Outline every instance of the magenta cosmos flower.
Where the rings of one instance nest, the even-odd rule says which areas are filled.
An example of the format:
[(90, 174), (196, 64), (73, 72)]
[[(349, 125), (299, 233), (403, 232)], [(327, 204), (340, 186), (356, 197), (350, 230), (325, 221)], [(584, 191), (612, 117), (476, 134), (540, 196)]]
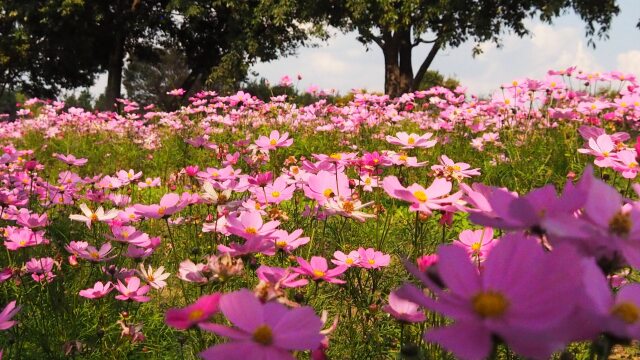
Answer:
[(16, 321), (11, 319), (20, 311), (20, 306), (16, 307), (16, 302), (15, 300), (8, 303), (5, 307), (0, 314), (0, 330), (6, 330), (12, 327), (16, 324)]
[(328, 269), (328, 264), (326, 259), (322, 257), (312, 256), (310, 263), (300, 257), (296, 258), (300, 266), (291, 270), (310, 277), (316, 281), (323, 280), (330, 283), (343, 284), (347, 282), (336, 278), (345, 272), (349, 268), (346, 266), (338, 266), (332, 269)]
[(201, 297), (194, 303), (183, 308), (173, 308), (168, 310), (165, 315), (165, 323), (168, 325), (177, 329), (185, 330), (207, 320), (212, 316), (219, 311), (220, 293), (209, 294)]
[(362, 247), (357, 250), (359, 255), (358, 267), (359, 266), (366, 269), (376, 269), (390, 265), (390, 255), (382, 253), (381, 251), (377, 251), (372, 248), (363, 249)]
[(281, 135), (278, 130), (273, 130), (268, 137), (264, 136), (260, 136), (254, 143), (261, 149), (266, 150), (274, 150), (279, 147), (288, 147), (292, 145), (293, 139), (289, 138), (289, 134), (290, 133), (286, 132)]
[(207, 323), (198, 325), (201, 329), (212, 332), (220, 336), (230, 338), (230, 342), (214, 346), (202, 352), (200, 356), (205, 359), (245, 360), (249, 359), (262, 360), (295, 360), (291, 352), (296, 351), (314, 350), (320, 347), (323, 338), (321, 334), (322, 322), (311, 307), (306, 306), (297, 308), (289, 309), (277, 302), (268, 302), (263, 305), (249, 289), (243, 289), (238, 291), (223, 295), (220, 301), (220, 310), (235, 327), (232, 328), (218, 324)]
[(483, 261), (487, 256), (490, 250), (494, 247), (497, 242), (493, 238), (494, 233), (492, 228), (487, 228), (477, 230), (465, 230), (460, 233), (458, 241), (454, 241), (453, 244), (464, 248), (470, 256), (478, 262)]
[(137, 204), (133, 206), (135, 210), (135, 215), (156, 219), (167, 218), (175, 213), (180, 211), (188, 205), (188, 200), (180, 197), (180, 195), (174, 193), (170, 193), (163, 196), (158, 204), (148, 205)]
[(65, 155), (56, 153), (53, 156), (58, 159), (71, 166), (81, 166), (85, 165), (88, 161), (88, 159), (84, 158), (77, 158), (73, 155), (71, 154)]
[(79, 291), (79, 295), (83, 297), (91, 299), (95, 299), (103, 297), (109, 293), (114, 289), (111, 282), (104, 284), (99, 281), (95, 283), (93, 288), (84, 289)]
[(115, 289), (120, 292), (120, 295), (116, 295), (115, 298), (119, 300), (132, 300), (138, 302), (147, 302), (151, 299), (149, 297), (144, 295), (150, 290), (150, 285), (145, 285), (141, 287), (141, 280), (137, 277), (133, 276), (125, 279), (124, 285), (119, 279), (117, 284), (115, 285)]
[(436, 178), (430, 186), (426, 189), (420, 185), (415, 183), (406, 188), (401, 185), (396, 176), (389, 176), (383, 179), (383, 188), (391, 197), (406, 201), (411, 203), (410, 211), (418, 211), (430, 214), (435, 209), (441, 209), (444, 205), (456, 201), (462, 195), (459, 193), (448, 196), (452, 189), (452, 183), (443, 178)]
[(226, 229), (232, 234), (239, 236), (247, 240), (266, 238), (272, 234), (280, 223), (279, 221), (271, 221), (264, 223), (261, 215), (255, 211), (245, 211), (238, 214), (228, 216)]
[[(429, 287), (437, 297), (437, 302), (427, 296), (419, 289), (407, 283), (397, 293), (401, 297), (443, 314), (455, 321), (452, 325), (427, 331), (425, 340), (438, 343), (462, 359), (483, 359), (488, 356), (497, 338), (503, 341), (519, 354), (530, 358), (547, 358), (565, 345), (561, 340), (567, 328), (559, 326), (571, 321), (569, 317), (576, 308), (581, 287), (582, 267), (576, 266), (581, 260), (573, 248), (566, 246), (558, 247), (546, 254), (535, 238), (517, 234), (504, 236), (489, 255), (482, 273), (472, 264), (466, 251), (456, 246), (441, 246), (438, 251), (439, 259), (437, 266), (438, 275), (446, 287), (446, 291), (436, 286), (424, 274), (416, 273)], [(561, 333), (554, 334), (554, 329), (564, 329)]]
[(390, 315), (398, 321), (412, 323), (425, 321), (426, 319), (424, 312), (419, 310), (419, 305), (397, 296), (395, 292), (391, 292), (389, 296), (389, 301), (388, 305), (383, 306), (382, 310)]

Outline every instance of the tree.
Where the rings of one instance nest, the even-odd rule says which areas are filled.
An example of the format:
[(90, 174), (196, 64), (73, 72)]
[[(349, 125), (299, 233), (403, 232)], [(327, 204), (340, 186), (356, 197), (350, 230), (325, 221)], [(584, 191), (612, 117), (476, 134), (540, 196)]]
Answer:
[(270, 61), (282, 56), (293, 54), (298, 47), (306, 45), (308, 40), (316, 36), (324, 37), (321, 21), (311, 21), (316, 14), (311, 11), (314, 0), (248, 0), (244, 1), (224, 0), (179, 0), (174, 3), (174, 10), (182, 16), (173, 29), (172, 37), (185, 55), (190, 72), (181, 87), (186, 90), (191, 90), (196, 82), (207, 83), (208, 87), (218, 91), (226, 92), (236, 90), (242, 81), (246, 78), (249, 67), (257, 61)]
[(436, 86), (441, 86), (452, 90), (459, 86), (460, 84), (458, 80), (454, 78), (449, 77), (445, 78), (442, 74), (437, 71), (433, 70), (427, 70), (420, 83), (416, 86), (415, 90), (426, 90)]
[[(91, 86), (97, 73), (108, 72), (108, 83), (105, 92), (105, 105), (109, 110), (121, 93), (122, 72), (126, 55), (135, 54), (139, 56), (147, 54), (160, 42), (171, 23), (171, 16), (168, 7), (170, 0), (36, 0), (32, 1), (14, 0), (3, 0), (0, 4), (0, 13), (4, 15), (0, 21), (0, 27), (10, 35), (0, 42), (0, 63), (2, 67), (3, 80), (19, 84), (22, 89), (31, 95), (54, 96), (62, 89)], [(3, 62), (3, 56), (10, 60)]]
[[(549, 23), (556, 17), (570, 10), (574, 10), (586, 23), (586, 33), (590, 39), (590, 45), (594, 36), (602, 37), (606, 35), (614, 15), (618, 15), (619, 9), (615, 0), (347, 0), (343, 1), (325, 0), (332, 5), (328, 16), (332, 23), (347, 31), (357, 31), (359, 41), (368, 46), (375, 43), (382, 51), (385, 63), (385, 93), (396, 96), (416, 88), (421, 82), (438, 52), (446, 47), (456, 47), (468, 40), (475, 41), (474, 55), (481, 53), (480, 43), (491, 41), (500, 47), (500, 36), (507, 32), (512, 32), (521, 37), (529, 33), (524, 21), (531, 17), (538, 16), (541, 20)], [(422, 44), (427, 44), (431, 46), (415, 73), (412, 58), (413, 49)]]
[(124, 72), (124, 79), (123, 84), (126, 90), (128, 98), (142, 104), (154, 104), (165, 110), (170, 110), (176, 107), (177, 101), (175, 96), (167, 95), (167, 92), (174, 89), (180, 88), (189, 74), (189, 70), (187, 66), (185, 56), (175, 48), (164, 49), (158, 48), (154, 50), (155, 55), (148, 59), (132, 56)]

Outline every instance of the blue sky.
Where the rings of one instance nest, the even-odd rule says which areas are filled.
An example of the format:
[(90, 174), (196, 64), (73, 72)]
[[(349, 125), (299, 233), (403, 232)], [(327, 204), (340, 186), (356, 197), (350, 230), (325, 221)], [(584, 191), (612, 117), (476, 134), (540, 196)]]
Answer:
[[(588, 71), (620, 70), (640, 75), (640, 30), (635, 26), (640, 16), (640, 0), (619, 0), (621, 12), (613, 21), (608, 40), (597, 40), (595, 49), (588, 47), (583, 24), (578, 16), (571, 14), (558, 17), (551, 26), (532, 19), (528, 24), (532, 35), (522, 38), (512, 35), (503, 36), (503, 47), (499, 49), (492, 44), (485, 44), (483, 54), (473, 58), (471, 54), (473, 43), (466, 43), (458, 48), (440, 51), (430, 68), (458, 79), (474, 93), (488, 94), (504, 83), (520, 77), (531, 77), (542, 78), (548, 69), (557, 69), (575, 65)], [(356, 33), (343, 34), (335, 31), (335, 35), (317, 48), (301, 48), (296, 56), (284, 58), (268, 63), (259, 63), (251, 69), (276, 84), (281, 76), (302, 74), (303, 79), (298, 86), (303, 89), (312, 84), (325, 89), (334, 88), (345, 94), (352, 88), (365, 88), (372, 91), (383, 90), (384, 76), (382, 51), (374, 43), (368, 50), (356, 40)], [(427, 45), (414, 49), (413, 58), (415, 72), (429, 50)]]

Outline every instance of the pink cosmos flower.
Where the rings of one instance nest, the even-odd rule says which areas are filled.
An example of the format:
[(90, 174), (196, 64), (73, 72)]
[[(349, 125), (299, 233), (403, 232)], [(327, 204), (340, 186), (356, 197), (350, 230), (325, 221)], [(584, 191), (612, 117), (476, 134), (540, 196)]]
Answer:
[(279, 221), (271, 221), (264, 223), (261, 215), (254, 211), (245, 211), (227, 217), (227, 224), (226, 229), (231, 233), (247, 240), (259, 239), (263, 239), (271, 236), (274, 231), (280, 223)]
[(478, 168), (470, 169), (470, 165), (466, 163), (457, 163), (455, 162), (445, 155), (441, 155), (439, 161), (440, 159), (440, 165), (434, 165), (430, 168), (435, 172), (436, 177), (441, 177), (449, 179), (454, 179), (458, 181), (458, 182), (465, 178), (469, 178), (473, 176), (477, 176), (481, 174)]
[(33, 258), (28, 261), (25, 265), (27, 273), (30, 273), (33, 280), (37, 282), (51, 282), (56, 276), (52, 272), (55, 261), (49, 257), (43, 258)]
[(39, 231), (35, 232), (30, 229), (26, 227), (17, 229), (7, 227), (9, 228), (5, 229), (7, 239), (4, 242), (5, 247), (9, 250), (17, 250), (21, 248), (39, 245), (40, 244), (47, 244), (49, 241), (43, 237), (45, 231)]
[(422, 322), (426, 320), (426, 316), (423, 311), (419, 311), (419, 305), (397, 296), (395, 291), (392, 291), (389, 296), (389, 304), (382, 307), (382, 311), (383, 311), (389, 314), (398, 321), (410, 323)]
[(86, 298), (90, 299), (94, 299), (101, 298), (108, 294), (114, 289), (111, 282), (104, 283), (97, 281), (92, 288), (85, 289), (79, 291), (79, 295)]
[(439, 261), (437, 267), (438, 275), (448, 290), (444, 291), (420, 273), (415, 272), (437, 297), (437, 302), (427, 296), (419, 289), (407, 283), (398, 292), (398, 296), (450, 317), (455, 321), (452, 325), (427, 331), (425, 335), (427, 341), (437, 342), (460, 358), (469, 359), (484, 359), (493, 347), (493, 338), (498, 337), (517, 353), (525, 357), (546, 358), (562, 347), (564, 330), (559, 325), (566, 321), (571, 321), (569, 317), (576, 308), (581, 283), (574, 280), (582, 278), (582, 268), (576, 265), (581, 260), (571, 247), (559, 247), (546, 254), (534, 237), (526, 237), (520, 234), (512, 234), (502, 238), (487, 258), (484, 269), (481, 273), (472, 263), (464, 250), (456, 246), (441, 246), (438, 251)]
[(359, 255), (359, 259), (358, 266), (367, 269), (376, 269), (388, 266), (390, 262), (390, 255), (383, 253), (372, 248), (365, 249), (361, 247), (357, 250)]
[(11, 319), (20, 311), (20, 307), (16, 306), (16, 302), (15, 300), (8, 303), (0, 313), (0, 330), (6, 330), (14, 326), (18, 322)]
[(178, 277), (182, 280), (189, 282), (200, 283), (206, 283), (210, 280), (203, 273), (207, 267), (205, 264), (196, 264), (189, 260), (185, 260), (180, 263)]
[(147, 179), (143, 182), (138, 182), (138, 188), (141, 189), (147, 188), (150, 187), (157, 187), (161, 185), (161, 179), (158, 177), (154, 178), (145, 178)]
[(279, 147), (288, 147), (292, 145), (293, 139), (289, 138), (289, 134), (290, 133), (286, 132), (281, 135), (278, 130), (273, 130), (268, 137), (264, 136), (260, 136), (254, 143), (261, 149), (266, 150), (274, 150)]
[(419, 211), (429, 214), (436, 209), (442, 209), (443, 204), (450, 203), (455, 201), (462, 195), (459, 193), (449, 196), (453, 185), (445, 179), (440, 178), (436, 178), (432, 184), (426, 189), (420, 185), (415, 183), (406, 188), (403, 187), (395, 176), (389, 176), (383, 179), (383, 189), (392, 197), (406, 201), (411, 203), (410, 211)]
[(618, 152), (613, 160), (613, 169), (618, 172), (621, 173), (624, 178), (629, 179), (634, 179), (637, 175), (640, 168), (637, 159), (637, 155), (635, 150), (623, 150)]
[(345, 198), (349, 198), (351, 195), (351, 191), (349, 187), (349, 180), (347, 176), (344, 172), (338, 172), (338, 173), (321, 170), (317, 174), (309, 176), (307, 182), (303, 188), (305, 195), (309, 198), (316, 200), (321, 205), (329, 199), (336, 196)]
[(81, 166), (85, 165), (88, 161), (88, 159), (82, 158), (77, 158), (73, 155), (70, 154), (66, 155), (54, 153), (53, 156), (58, 159), (71, 166)]
[(293, 360), (292, 351), (316, 350), (320, 345), (323, 337), (320, 333), (322, 326), (321, 320), (309, 306), (290, 309), (276, 302), (261, 303), (250, 290), (243, 289), (235, 292), (223, 295), (220, 301), (220, 310), (234, 326), (233, 328), (217, 324), (201, 323), (200, 328), (231, 339), (228, 343), (216, 345), (202, 352), (200, 356), (205, 359), (220, 359), (237, 360), (256, 359)]
[(360, 255), (357, 250), (353, 250), (348, 254), (346, 254), (341, 251), (335, 251), (333, 255), (335, 257), (330, 261), (334, 264), (340, 266), (352, 267), (353, 266), (358, 266), (360, 261)]
[(119, 170), (116, 175), (123, 185), (127, 185), (132, 182), (138, 179), (142, 176), (142, 172), (140, 172), (136, 173), (133, 169), (131, 169), (127, 171), (123, 170)]
[(78, 252), (78, 256), (86, 260), (93, 262), (102, 262), (110, 260), (116, 256), (108, 257), (112, 250), (113, 250), (110, 242), (106, 242), (100, 247), (100, 251), (93, 246), (88, 246), (84, 249), (82, 251)]
[(68, 217), (72, 220), (84, 222), (88, 228), (91, 228), (91, 223), (99, 221), (106, 221), (114, 219), (118, 216), (118, 210), (114, 209), (109, 210), (106, 214), (102, 207), (98, 207), (96, 211), (94, 212), (84, 203), (79, 206), (81, 211), (82, 211), (83, 215), (73, 214)]
[(304, 286), (308, 284), (308, 280), (304, 279), (299, 279), (300, 273), (292, 273), (291, 269), (286, 269), (262, 265), (256, 270), (256, 274), (261, 281), (268, 283), (276, 287), (291, 288)]
[(403, 149), (424, 148), (429, 148), (435, 146), (438, 140), (428, 140), (434, 135), (431, 133), (427, 133), (423, 135), (412, 134), (408, 134), (405, 132), (398, 132), (395, 137), (387, 134), (386, 139), (390, 144), (402, 146)]
[(344, 273), (349, 268), (346, 266), (338, 266), (332, 269), (328, 269), (327, 259), (317, 256), (313, 256), (310, 262), (308, 262), (304, 259), (300, 257), (296, 258), (300, 267), (292, 268), (293, 271), (310, 277), (316, 281), (323, 280), (330, 283), (339, 284), (343, 284), (347, 282), (339, 279), (337, 277)]
[(254, 188), (250, 190), (254, 195), (257, 201), (264, 204), (265, 203), (278, 204), (286, 200), (290, 200), (293, 196), (294, 192), (296, 188), (294, 185), (288, 185), (287, 178), (282, 176), (276, 179), (273, 183), (260, 188)]
[(284, 230), (277, 230), (272, 233), (274, 244), (276, 249), (286, 251), (284, 252), (290, 253), (294, 250), (301, 246), (306, 244), (310, 241), (310, 237), (300, 237), (304, 231), (302, 229), (298, 229), (290, 233)]
[(165, 314), (165, 323), (170, 326), (177, 329), (185, 330), (197, 325), (206, 321), (219, 311), (219, 304), (221, 297), (221, 293), (216, 293), (202, 296), (194, 303), (189, 305), (184, 308), (173, 308), (168, 310)]
[(597, 266), (592, 262), (588, 269), (588, 273), (584, 276), (585, 291), (590, 301), (589, 306), (586, 310), (592, 313), (593, 319), (593, 323), (597, 325), (599, 330), (621, 339), (637, 339), (640, 335), (640, 284), (636, 283), (627, 284), (621, 287), (615, 295), (611, 291), (608, 280)]
[(181, 198), (180, 195), (173, 193), (168, 193), (163, 196), (158, 204), (148, 205), (137, 204), (133, 206), (135, 210), (136, 215), (156, 219), (167, 218), (175, 213), (179, 212), (187, 206), (188, 202), (186, 198)]
[(493, 238), (494, 233), (492, 228), (486, 228), (479, 230), (465, 230), (460, 233), (458, 241), (453, 242), (454, 245), (464, 248), (473, 259), (477, 259), (478, 262), (484, 261), (490, 251), (497, 243)]
[(615, 144), (609, 135), (603, 134), (595, 138), (589, 138), (588, 143), (590, 149), (578, 149), (578, 153), (589, 154), (595, 156), (597, 160), (594, 160), (595, 165), (599, 167), (610, 167), (612, 164), (612, 160), (611, 158), (615, 153), (617, 149)]
[(333, 198), (329, 198), (323, 205), (326, 215), (339, 215), (344, 217), (353, 219), (360, 222), (364, 222), (369, 218), (375, 218), (376, 214), (371, 214), (360, 211), (362, 209), (374, 203), (373, 201), (364, 204), (359, 200), (345, 200)]
[(150, 285), (145, 285), (141, 287), (141, 280), (137, 277), (133, 276), (125, 279), (125, 283), (122, 283), (119, 279), (114, 288), (121, 294), (115, 296), (116, 299), (124, 301), (129, 300), (140, 302), (148, 302), (150, 299), (150, 297), (144, 295), (150, 290)]
[(26, 212), (21, 211), (17, 216), (16, 220), (18, 224), (27, 227), (31, 228), (44, 227), (48, 225), (48, 217), (47, 212), (41, 215), (35, 214), (30, 214)]

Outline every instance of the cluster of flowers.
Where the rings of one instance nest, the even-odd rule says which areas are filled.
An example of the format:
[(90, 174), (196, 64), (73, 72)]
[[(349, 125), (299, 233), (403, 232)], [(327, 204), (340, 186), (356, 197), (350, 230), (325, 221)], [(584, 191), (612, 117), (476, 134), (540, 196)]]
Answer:
[(390, 313), (399, 320), (410, 322), (425, 321), (419, 306), (440, 313), (454, 321), (450, 326), (428, 330), (425, 334), (426, 341), (437, 342), (464, 360), (486, 358), (501, 341), (521, 355), (531, 358), (546, 358), (573, 341), (597, 340), (601, 336), (607, 337), (607, 346), (639, 338), (640, 334), (640, 284), (627, 282), (619, 273), (629, 268), (638, 269), (640, 265), (640, 238), (637, 225), (640, 218), (640, 202), (625, 199), (613, 188), (594, 176), (588, 168), (577, 184), (567, 183), (562, 194), (558, 196), (551, 184), (521, 196), (506, 189), (479, 185), (466, 189), (463, 199), (472, 205), (469, 218), (475, 223), (504, 230), (506, 234), (494, 241), (492, 228), (461, 233), (459, 243), (441, 246), (436, 255), (419, 259), (417, 267), (408, 262), (407, 269), (426, 287), (427, 292), (409, 283), (395, 291), (390, 299)]
[[(20, 121), (0, 124), (0, 138), (20, 137), (27, 130), (40, 129), (53, 138), (70, 128), (83, 134), (106, 130), (118, 135), (132, 134), (147, 148), (159, 147), (162, 129), (196, 128), (199, 135), (184, 140), (190, 145), (215, 152), (220, 164), (202, 168), (192, 164), (166, 179), (146, 177), (132, 169), (84, 178), (77, 173), (90, 160), (69, 154), (53, 154), (67, 166), (51, 183), (32, 152), (5, 146), (0, 157), (0, 218), (8, 225), (3, 228), (4, 245), (8, 252), (26, 254), (29, 247), (48, 248), (54, 239), (48, 231), (54, 213), (67, 215), (90, 241), (72, 239), (62, 245), (69, 257), (23, 257), (25, 261), (0, 269), (0, 283), (21, 278), (24, 273), (41, 286), (58, 280), (64, 260), (74, 269), (82, 262), (101, 270), (93, 286), (79, 291), (77, 296), (97, 300), (116, 290), (116, 300), (135, 302), (153, 301), (151, 288), (160, 291), (174, 280), (182, 286), (221, 282), (245, 272), (245, 261), (282, 255), (298, 265), (285, 267), (261, 266), (255, 271), (260, 283), (254, 288), (202, 296), (193, 304), (166, 312), (166, 324), (182, 330), (197, 327), (232, 340), (202, 352), (204, 358), (259, 358), (290, 359), (293, 351), (309, 351), (320, 360), (328, 347), (328, 335), (337, 325), (289, 299), (285, 289), (324, 283), (343, 285), (356, 273), (374, 274), (391, 264), (391, 256), (371, 247), (336, 250), (330, 260), (323, 254), (300, 256), (299, 249), (315, 241), (300, 228), (290, 228), (282, 205), (305, 206), (302, 215), (323, 222), (334, 216), (365, 223), (382, 212), (375, 201), (362, 202), (373, 194), (405, 202), (418, 219), (440, 214), (442, 224), (452, 224), (454, 213), (468, 213), (471, 221), (485, 228), (461, 232), (457, 241), (406, 266), (427, 290), (408, 283), (391, 294), (384, 310), (402, 322), (425, 322), (424, 308), (452, 318), (451, 326), (428, 330), (424, 337), (467, 359), (485, 358), (498, 343), (505, 343), (521, 355), (540, 359), (576, 340), (592, 340), (603, 334), (613, 343), (640, 337), (640, 293), (618, 273), (626, 267), (640, 268), (640, 203), (629, 200), (587, 170), (577, 184), (569, 182), (559, 197), (551, 184), (524, 195), (478, 183), (469, 186), (463, 182), (481, 174), (478, 169), (443, 155), (430, 168), (431, 184), (407, 183), (404, 177), (385, 174), (394, 169), (406, 170), (426, 167), (428, 163), (417, 160), (420, 152), (448, 142), (446, 133), (461, 125), (478, 134), (471, 144), (480, 151), (489, 144), (500, 147), (498, 131), (507, 126), (554, 127), (560, 120), (587, 123), (579, 131), (589, 144), (579, 151), (595, 156), (596, 166), (612, 168), (631, 180), (637, 175), (637, 151), (623, 144), (630, 136), (624, 132), (609, 135), (595, 124), (623, 119), (632, 126), (640, 117), (640, 91), (634, 77), (613, 72), (604, 74), (576, 74), (572, 68), (551, 74), (543, 81), (527, 79), (507, 84), (487, 102), (473, 97), (467, 102), (464, 88), (420, 91), (394, 99), (368, 94), (356, 94), (353, 101), (342, 107), (321, 102), (299, 109), (279, 98), (266, 104), (243, 92), (224, 98), (208, 91), (193, 96), (190, 106), (173, 113), (161, 113), (125, 100), (125, 115), (86, 112), (36, 100), (27, 103), (34, 111), (22, 111)], [(213, 144), (210, 135), (227, 130), (235, 131), (247, 123), (255, 127), (277, 123), (295, 130), (353, 132), (387, 123), (393, 126), (403, 119), (417, 124), (420, 134), (382, 130), (374, 136), (385, 140), (394, 150), (335, 152), (276, 163), (274, 171), (263, 170), (295, 142), (288, 133), (275, 130), (254, 139), (248, 137), (232, 145), (240, 150), (232, 153), (230, 144)], [(200, 236), (209, 236), (217, 251), (197, 261), (176, 258), (177, 269), (149, 265), (158, 251), (179, 257), (172, 230), (195, 220), (180, 216), (187, 209), (203, 215)], [(625, 85), (613, 101), (596, 98), (585, 91), (574, 90), (564, 81), (572, 76), (596, 86), (597, 82), (616, 80)], [(134, 196), (164, 184), (168, 189), (157, 203), (147, 204)], [(0, 331), (10, 327), (17, 308), (12, 301), (0, 315)], [(144, 231), (149, 223), (166, 227), (168, 239)], [(209, 321), (220, 311), (233, 327)], [(144, 339), (138, 326), (124, 326), (135, 339)], [(124, 267), (125, 258), (140, 262), (138, 270)], [(494, 240), (494, 228), (507, 233)], [(177, 190), (179, 179), (190, 185)]]

